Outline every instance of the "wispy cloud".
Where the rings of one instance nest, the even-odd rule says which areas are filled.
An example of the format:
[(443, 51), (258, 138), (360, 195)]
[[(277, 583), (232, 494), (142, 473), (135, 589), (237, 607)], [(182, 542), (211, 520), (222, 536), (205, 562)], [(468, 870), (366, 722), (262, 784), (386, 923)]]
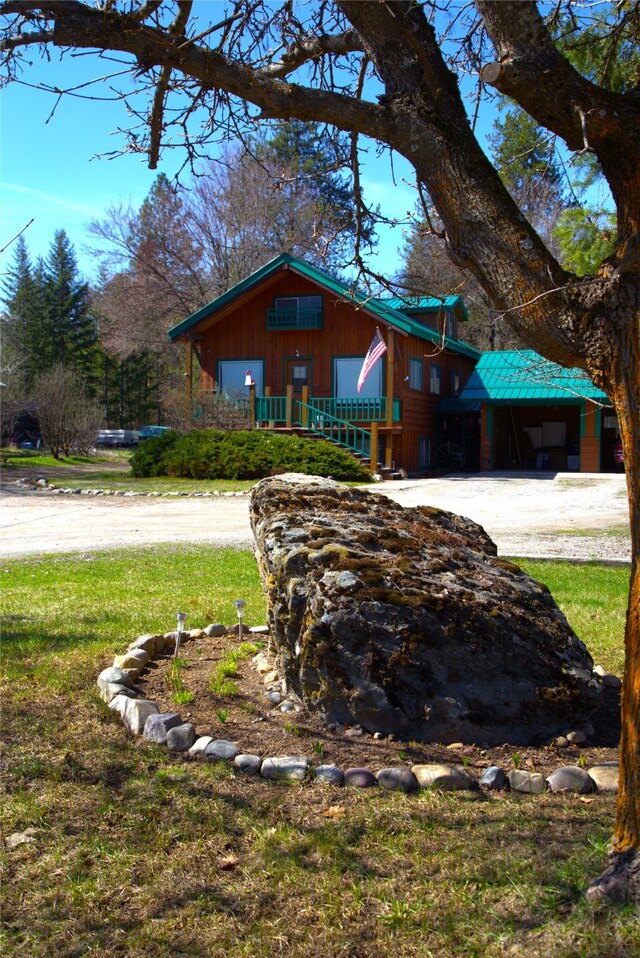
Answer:
[(0, 185), (0, 189), (28, 197), (41, 202), (71, 211), (80, 213), (94, 217), (99, 217), (104, 214), (104, 210), (73, 201), (56, 195), (21, 185), (4, 182)]

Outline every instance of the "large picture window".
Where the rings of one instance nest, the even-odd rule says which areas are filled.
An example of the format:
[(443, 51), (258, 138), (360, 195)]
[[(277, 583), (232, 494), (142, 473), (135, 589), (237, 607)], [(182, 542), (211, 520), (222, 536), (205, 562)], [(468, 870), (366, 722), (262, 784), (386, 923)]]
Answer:
[(334, 359), (334, 374), (335, 394), (336, 398), (378, 398), (382, 396), (382, 380), (383, 360), (378, 361), (370, 372), (363, 385), (360, 394), (357, 390), (357, 384), (365, 356), (360, 357), (338, 358)]
[(264, 360), (255, 359), (249, 359), (218, 361), (218, 384), (220, 392), (225, 398), (232, 399), (248, 398), (249, 393), (248, 388), (245, 384), (247, 370), (255, 383), (256, 395), (263, 395), (263, 374)]

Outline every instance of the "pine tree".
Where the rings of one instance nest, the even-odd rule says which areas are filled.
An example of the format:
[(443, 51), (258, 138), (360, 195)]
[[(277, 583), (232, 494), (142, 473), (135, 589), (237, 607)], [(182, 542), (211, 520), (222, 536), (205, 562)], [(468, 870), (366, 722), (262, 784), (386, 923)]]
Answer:
[(270, 137), (257, 146), (256, 159), (266, 165), (278, 183), (284, 201), (279, 216), (273, 224), (273, 232), (283, 249), (301, 247), (300, 252), (324, 268), (335, 269), (352, 258), (357, 235), (364, 245), (372, 246), (374, 241), (373, 217), (364, 213), (359, 222), (353, 180), (343, 172), (349, 151), (345, 137), (334, 132), (331, 137), (321, 124), (293, 120), (278, 123)]
[(535, 120), (517, 106), (509, 104), (502, 119), (496, 119), (489, 139), (494, 161), (503, 181), (529, 220), (547, 240), (551, 240), (552, 230), (561, 212), (572, 203), (566, 189), (566, 180), (555, 152), (555, 141)]
[(17, 243), (13, 265), (3, 289), (6, 312), (3, 321), (4, 366), (9, 363), (28, 392), (38, 375), (58, 363), (77, 369), (92, 391), (95, 387), (97, 351), (97, 326), (89, 308), (88, 287), (79, 277), (74, 251), (64, 230), (57, 231), (46, 261), (40, 259), (32, 266), (26, 243), (22, 237)]
[(6, 309), (2, 317), (2, 355), (3, 376), (27, 388), (31, 385), (41, 366), (41, 319), (44, 306), (41, 269), (32, 265), (25, 238), (21, 236), (17, 242), (14, 254), (14, 261), (3, 284), (3, 299)]
[(88, 285), (80, 279), (73, 248), (64, 230), (56, 231), (44, 268), (42, 280), (44, 305), (42, 317), (42, 368), (48, 368), (56, 363), (76, 368), (86, 380), (90, 392), (96, 391), (97, 331), (95, 319), (89, 308)]

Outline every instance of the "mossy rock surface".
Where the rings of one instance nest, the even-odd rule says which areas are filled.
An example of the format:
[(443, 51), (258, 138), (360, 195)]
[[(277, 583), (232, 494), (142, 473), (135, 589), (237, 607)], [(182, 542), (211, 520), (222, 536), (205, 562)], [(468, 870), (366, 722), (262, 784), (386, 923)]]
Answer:
[(251, 518), (261, 575), (267, 593), (271, 634), (288, 686), (329, 722), (360, 724), (366, 729), (418, 741), (536, 744), (548, 741), (573, 722), (587, 717), (598, 704), (600, 689), (588, 651), (573, 632), (548, 591), (513, 564), (497, 558), (495, 545), (481, 527), (468, 519), (430, 507), (404, 508), (383, 495), (308, 476), (288, 475), (262, 480), (251, 493)]

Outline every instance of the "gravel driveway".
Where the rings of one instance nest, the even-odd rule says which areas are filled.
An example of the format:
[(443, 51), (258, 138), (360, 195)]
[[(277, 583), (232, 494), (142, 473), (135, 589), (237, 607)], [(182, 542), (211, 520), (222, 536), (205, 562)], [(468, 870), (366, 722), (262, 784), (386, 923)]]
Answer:
[[(534, 556), (558, 556), (630, 560), (629, 519), (624, 475), (490, 473), (482, 475), (388, 482), (370, 488), (373, 494), (385, 494), (404, 505), (431, 505), (465, 515), (480, 523), (496, 542), (501, 555)], [(20, 491), (4, 485), (0, 500), (0, 556), (5, 558), (52, 553), (99, 550), (164, 542), (251, 546), (247, 495), (175, 498), (57, 495), (51, 492)]]

